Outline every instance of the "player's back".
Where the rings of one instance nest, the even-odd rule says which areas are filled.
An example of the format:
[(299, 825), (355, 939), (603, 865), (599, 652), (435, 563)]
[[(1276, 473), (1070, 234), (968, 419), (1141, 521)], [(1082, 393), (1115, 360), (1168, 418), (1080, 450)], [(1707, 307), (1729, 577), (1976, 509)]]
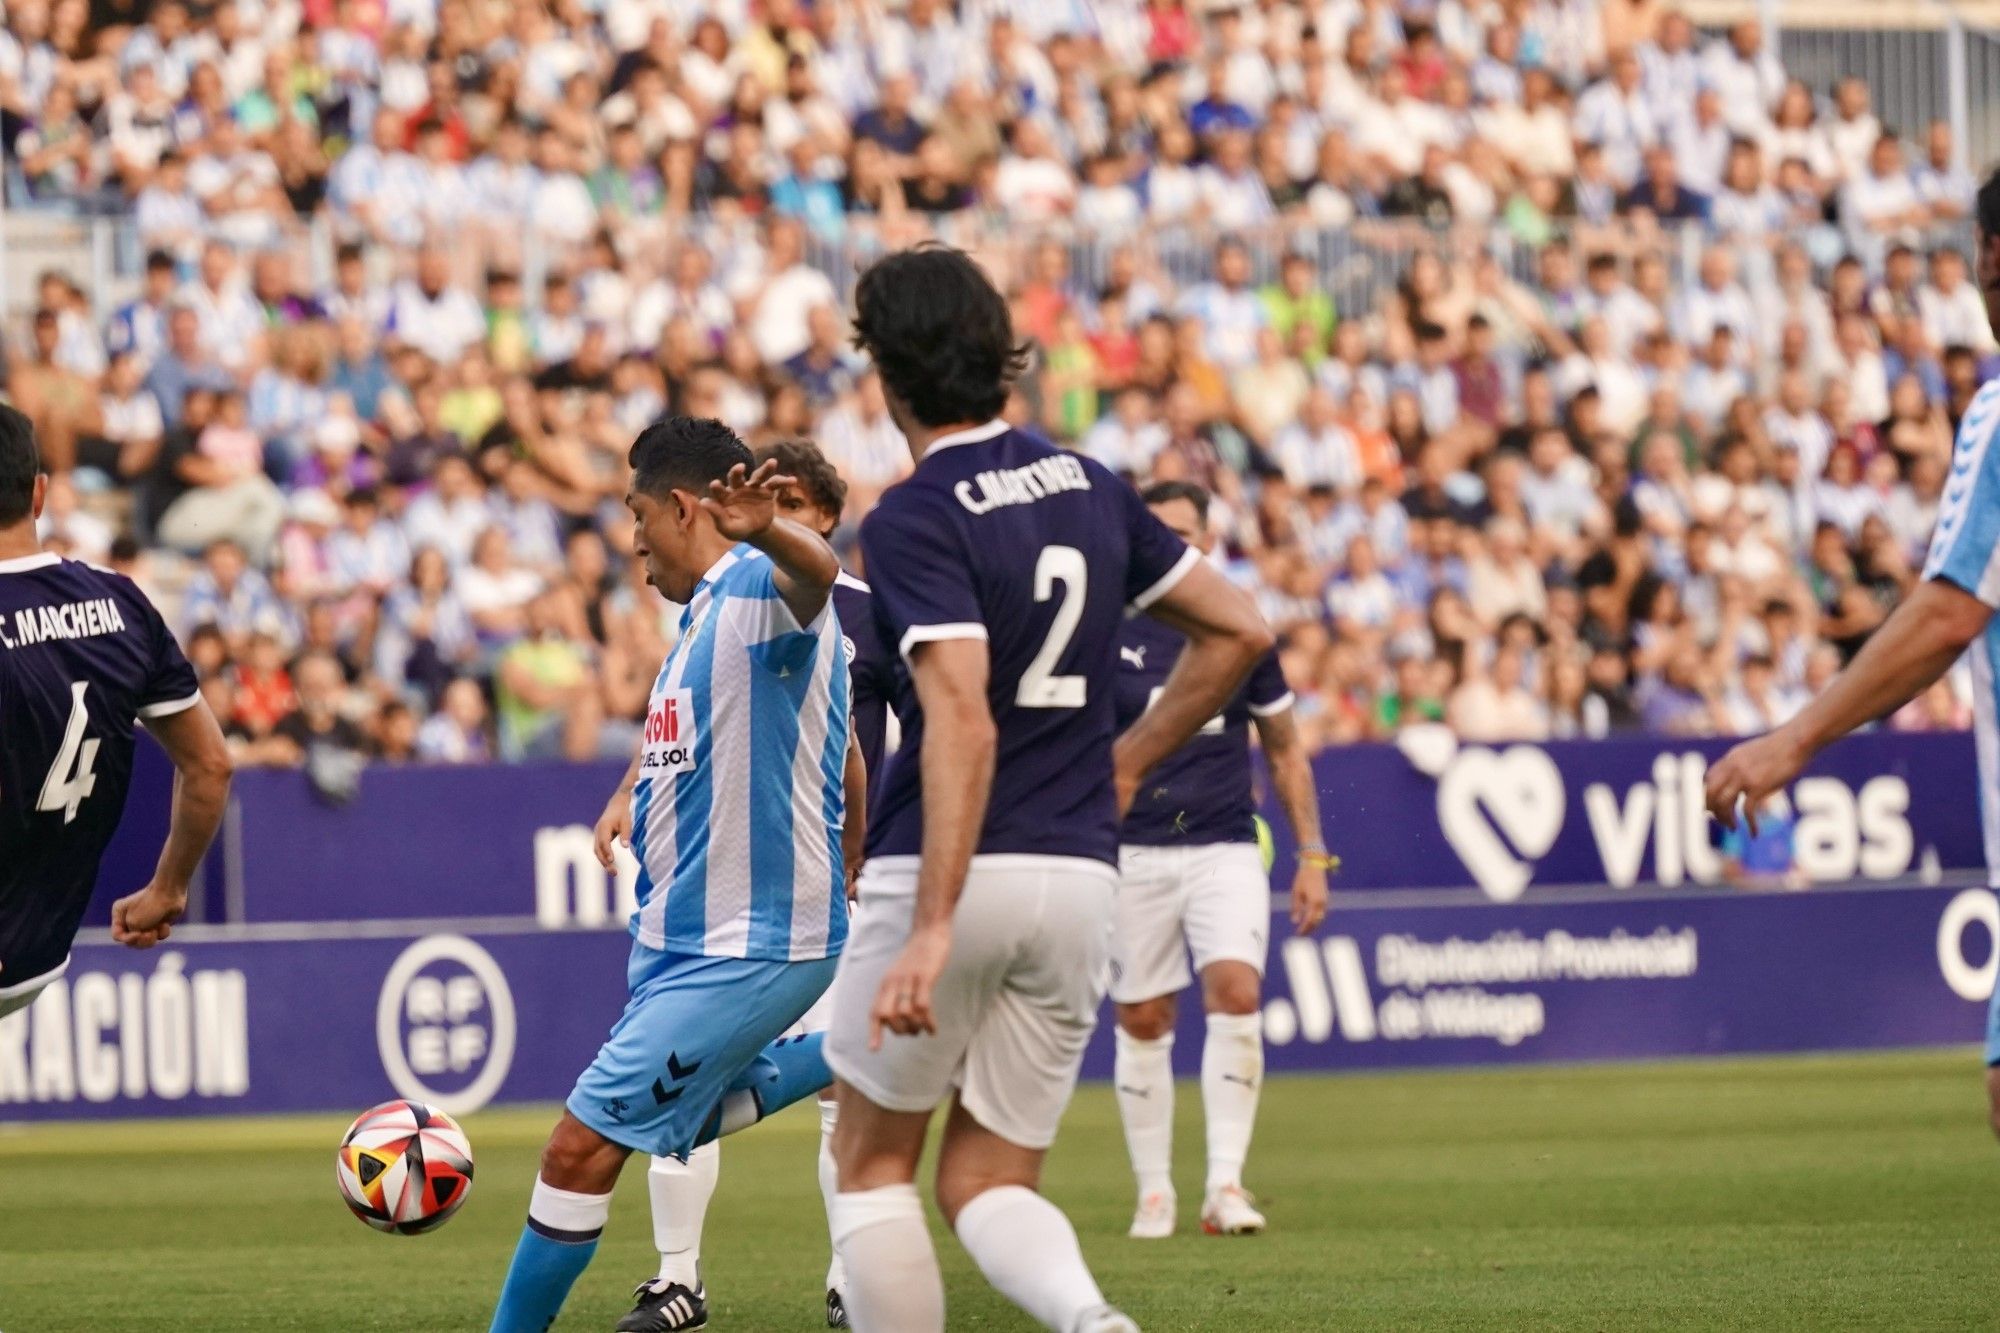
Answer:
[(889, 491), (863, 525), (862, 539), (882, 637), (898, 651), (897, 713), (905, 735), (870, 823), (869, 856), (915, 855), (921, 849), (921, 716), (908, 678), (907, 655), (918, 642), (984, 636), (990, 654), (988, 698), (997, 731), (995, 772), (979, 854), (1064, 854), (1116, 863), (1117, 833), (1110, 755), (1116, 725), (1111, 687), (1119, 630), (1128, 605), (1148, 606), (1200, 558), (1148, 512), (1132, 489), (1096, 463), (995, 423), (934, 442), (908, 480)]
[(129, 579), (94, 567), (45, 554), (0, 563), (0, 985), (16, 984), (61, 966), (94, 885), (99, 860), (122, 815), (132, 768), (135, 718), (163, 716), (198, 702), (196, 679), (157, 611)]

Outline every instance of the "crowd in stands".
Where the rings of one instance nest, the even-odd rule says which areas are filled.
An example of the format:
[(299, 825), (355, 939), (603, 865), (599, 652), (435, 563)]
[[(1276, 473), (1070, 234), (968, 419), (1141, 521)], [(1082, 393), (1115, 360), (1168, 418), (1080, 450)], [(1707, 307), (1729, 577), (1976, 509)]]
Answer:
[[(851, 349), (840, 275), (870, 254), (938, 235), (987, 261), (1037, 354), (1008, 414), (1138, 480), (1192, 479), (1215, 492), (1220, 559), (1262, 602), (1314, 744), (1339, 744), (1442, 721), (1470, 740), (1754, 732), (1787, 717), (1857, 649), (1920, 570), (1958, 421), (1996, 361), (1966, 242), (1976, 189), (1946, 125), (1884, 126), (1860, 78), (1816, 88), (1791, 80), (1753, 20), (1707, 35), (1659, 0), (391, 0), (4, 0), (0, 94), (8, 208), (125, 218), (142, 261), (118, 291), (90, 291), (66, 268), (42, 274), (29, 317), (5, 328), (5, 394), (34, 420), (53, 479), (44, 536), (54, 548), (131, 571), (166, 604), (245, 763), (300, 764), (318, 753), (452, 762), (625, 753), (676, 618), (628, 557), (624, 449), (662, 412), (721, 417), (753, 444), (813, 438), (850, 487), (841, 539), (912, 465), (874, 377)], [(1965, 689), (1948, 679), (1888, 725), (1964, 726)], [(1329, 236), (1374, 267), (1365, 301), (1337, 300)]]

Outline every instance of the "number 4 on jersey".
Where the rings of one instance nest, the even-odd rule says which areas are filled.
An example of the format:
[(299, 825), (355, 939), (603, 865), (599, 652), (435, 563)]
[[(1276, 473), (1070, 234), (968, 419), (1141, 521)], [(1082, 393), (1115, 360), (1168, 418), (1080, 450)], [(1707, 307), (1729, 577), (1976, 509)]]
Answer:
[(73, 703), (62, 743), (44, 783), (36, 807), (40, 811), (62, 810), (65, 825), (74, 819), (82, 802), (91, 794), (95, 785), (94, 762), (100, 746), (100, 740), (84, 738), (88, 717), (84, 700), (88, 682), (78, 681), (71, 685)]

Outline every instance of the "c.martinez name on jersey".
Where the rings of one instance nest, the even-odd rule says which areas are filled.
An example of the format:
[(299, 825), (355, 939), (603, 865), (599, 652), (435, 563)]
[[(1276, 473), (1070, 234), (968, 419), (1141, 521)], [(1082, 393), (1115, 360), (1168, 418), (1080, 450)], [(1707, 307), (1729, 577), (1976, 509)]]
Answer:
[(981, 515), (999, 507), (1031, 503), (1060, 492), (1092, 489), (1088, 473), (1074, 456), (1059, 455), (1040, 459), (1020, 467), (979, 472), (975, 477), (957, 483), (952, 493), (970, 513)]

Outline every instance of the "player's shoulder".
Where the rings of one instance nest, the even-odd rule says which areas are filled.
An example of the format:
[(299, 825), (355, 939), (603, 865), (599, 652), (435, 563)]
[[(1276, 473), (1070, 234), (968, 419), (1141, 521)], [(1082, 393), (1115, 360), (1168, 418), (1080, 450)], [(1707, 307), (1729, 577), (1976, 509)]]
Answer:
[(149, 598), (131, 578), (114, 570), (87, 562), (62, 557), (53, 552), (42, 552), (34, 555), (0, 561), (0, 576), (27, 576), (27, 582), (39, 587), (52, 589), (69, 596), (87, 593), (96, 596), (112, 596), (124, 602), (151, 605)]
[(861, 579), (855, 577), (843, 569), (838, 573), (831, 593), (837, 603), (858, 605), (867, 603), (872, 595), (869, 585)]
[(1957, 450), (1962, 453), (1978, 449), (1985, 445), (2000, 425), (2000, 376), (1985, 382), (1975, 394), (1960, 422), (1957, 434)]

